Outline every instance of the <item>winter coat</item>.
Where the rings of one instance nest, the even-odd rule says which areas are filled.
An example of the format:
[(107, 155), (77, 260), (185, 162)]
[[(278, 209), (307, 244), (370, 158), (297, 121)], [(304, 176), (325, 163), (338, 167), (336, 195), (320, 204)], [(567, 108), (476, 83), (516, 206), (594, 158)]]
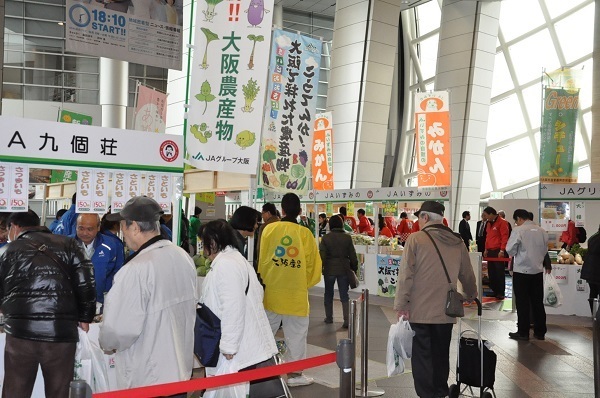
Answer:
[(486, 225), (486, 233), (485, 250), (495, 250), (499, 249), (505, 251), (507, 242), (510, 234), (508, 222), (498, 215), (494, 221), (488, 221)]
[(76, 233), (76, 227), (78, 214), (76, 213), (75, 204), (72, 204), (68, 210), (64, 213), (55, 229), (51, 232), (54, 234), (68, 236), (72, 235)]
[(455, 323), (456, 319), (445, 315), (446, 296), (450, 287), (438, 254), (429, 238), (424, 231), (429, 232), (435, 241), (443, 257), (452, 285), (456, 288), (458, 279), (461, 283), (467, 300), (477, 297), (477, 290), (475, 278), (470, 259), (462, 238), (443, 225), (429, 222), (421, 231), (410, 235), (404, 248), (397, 282), (394, 309), (398, 311), (409, 311), (409, 321), (414, 323), (437, 324)]
[(598, 232), (593, 235), (587, 240), (587, 244), (588, 250), (584, 258), (584, 262), (581, 271), (581, 278), (589, 282), (593, 283), (600, 284), (600, 232)]
[[(77, 322), (91, 323), (95, 314), (96, 291), (92, 264), (79, 244), (73, 239), (64, 236), (54, 235), (44, 226), (22, 232), (17, 239), (0, 249), (0, 293), (1, 309), (5, 318), (4, 331), (15, 337), (28, 340), (52, 342), (76, 342), (78, 338)], [(64, 262), (63, 266), (69, 275), (50, 257), (38, 250), (43, 244)]]
[(124, 265), (115, 276), (113, 286), (105, 297), (103, 321), (100, 328), (99, 342), (103, 349), (109, 351), (116, 350), (115, 359), (118, 390), (142, 386), (190, 380), (193, 364), (194, 328), (196, 316), (196, 272), (192, 258), (182, 249), (170, 241), (161, 239), (142, 247)]
[[(236, 362), (240, 369), (256, 364), (274, 356), (277, 352), (275, 340), (263, 304), (263, 289), (258, 280), (253, 268), (234, 247), (229, 246), (215, 256), (211, 264), (211, 269), (204, 280), (201, 300), (221, 321), (221, 338), (219, 347), (221, 354), (235, 354)], [(226, 360), (221, 355), (219, 360)], [(248, 290), (246, 295), (246, 286)]]
[(356, 252), (350, 235), (346, 234), (343, 228), (334, 228), (327, 234), (321, 238), (321, 242), (319, 246), (319, 252), (323, 267), (323, 275), (330, 276), (345, 275), (349, 266), (355, 273), (358, 269), (358, 262)]

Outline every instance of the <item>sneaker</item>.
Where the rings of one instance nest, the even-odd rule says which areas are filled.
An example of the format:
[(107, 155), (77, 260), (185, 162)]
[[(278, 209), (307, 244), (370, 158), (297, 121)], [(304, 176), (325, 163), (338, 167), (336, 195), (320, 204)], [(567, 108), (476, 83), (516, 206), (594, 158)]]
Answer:
[(529, 340), (529, 336), (524, 336), (520, 334), (517, 332), (510, 332), (509, 334), (509, 338), (516, 340), (523, 341), (527, 341)]
[(314, 379), (306, 376), (305, 375), (301, 375), (296, 377), (290, 378), (288, 378), (287, 383), (288, 387), (304, 386), (309, 385), (314, 383)]

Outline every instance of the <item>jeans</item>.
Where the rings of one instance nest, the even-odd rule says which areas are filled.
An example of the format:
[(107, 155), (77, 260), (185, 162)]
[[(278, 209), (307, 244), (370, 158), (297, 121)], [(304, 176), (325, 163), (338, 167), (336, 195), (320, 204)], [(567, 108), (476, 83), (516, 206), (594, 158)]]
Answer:
[(324, 303), (333, 303), (334, 291), (334, 285), (337, 280), (340, 302), (349, 302), (349, 278), (345, 275), (324, 275), (325, 288), (324, 299)]

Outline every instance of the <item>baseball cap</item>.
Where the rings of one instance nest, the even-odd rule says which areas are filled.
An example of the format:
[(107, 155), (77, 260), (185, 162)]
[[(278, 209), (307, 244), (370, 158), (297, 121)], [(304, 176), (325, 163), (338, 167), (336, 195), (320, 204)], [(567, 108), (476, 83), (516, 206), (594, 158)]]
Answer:
[(158, 221), (160, 217), (164, 212), (155, 200), (146, 196), (136, 196), (128, 201), (119, 213), (113, 213), (106, 216), (109, 221), (116, 221), (125, 220), (136, 221), (153, 222)]
[(445, 207), (441, 203), (434, 201), (425, 201), (421, 206), (421, 207), (418, 211), (413, 214), (418, 218), (421, 211), (429, 212), (438, 214), (442, 216), (444, 215)]

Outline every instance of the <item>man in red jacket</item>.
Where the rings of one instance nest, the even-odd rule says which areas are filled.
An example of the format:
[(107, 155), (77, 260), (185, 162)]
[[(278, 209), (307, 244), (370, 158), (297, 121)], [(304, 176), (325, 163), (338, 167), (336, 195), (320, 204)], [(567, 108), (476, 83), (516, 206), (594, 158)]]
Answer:
[(407, 240), (409, 235), (413, 232), (413, 222), (409, 220), (406, 212), (402, 212), (400, 215), (401, 220), (397, 228), (397, 234), (399, 237), (400, 244), (404, 245), (406, 240)]
[(365, 210), (360, 208), (357, 212), (359, 221), (358, 228), (359, 233), (365, 233), (372, 237), (373, 234), (373, 228), (371, 224), (365, 214)]
[[(493, 208), (488, 206), (483, 211), (482, 215), (487, 219), (485, 249), (483, 257), (498, 258), (508, 257), (505, 252), (507, 243), (509, 236), (509, 229), (508, 222), (497, 214), (497, 211)], [(499, 299), (504, 299), (505, 295), (505, 265), (508, 263), (501, 261), (488, 261), (488, 267), (489, 283), (490, 287), (493, 291), (495, 297)]]
[(567, 230), (563, 231), (560, 238), (560, 241), (563, 242), (562, 248), (569, 250), (575, 244), (580, 242), (577, 235), (577, 228), (574, 221), (570, 220), (568, 222), (568, 226)]

